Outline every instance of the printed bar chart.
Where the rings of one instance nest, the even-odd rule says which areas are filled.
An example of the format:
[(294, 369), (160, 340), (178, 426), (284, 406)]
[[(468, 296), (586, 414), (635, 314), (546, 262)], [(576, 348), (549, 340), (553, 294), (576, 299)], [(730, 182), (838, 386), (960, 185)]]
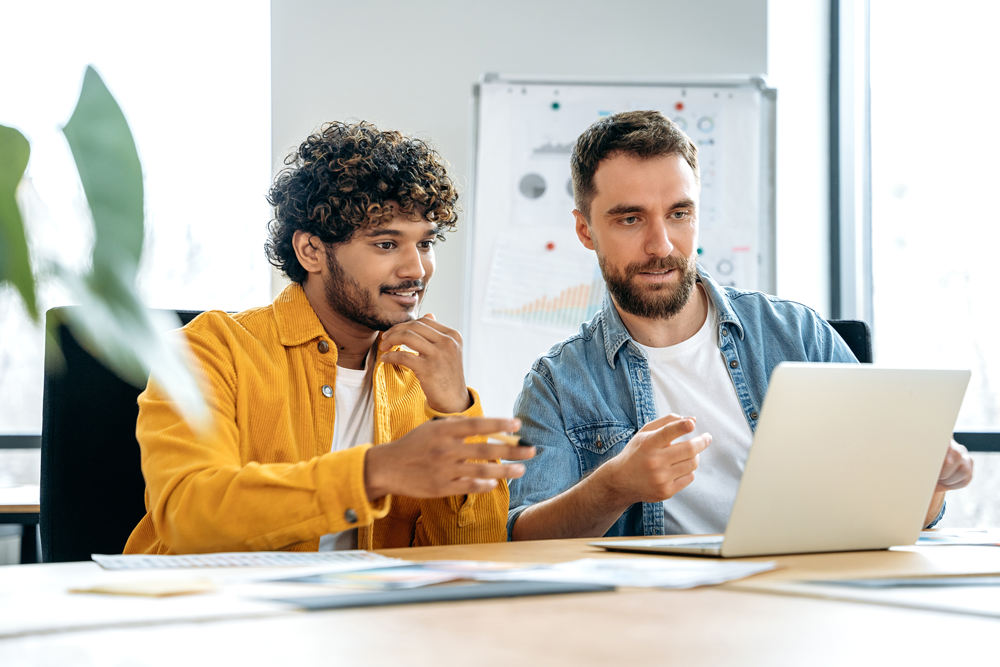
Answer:
[(510, 324), (517, 323), (571, 331), (594, 316), (601, 306), (605, 288), (596, 260), (593, 256), (579, 250), (554, 250), (555, 244), (533, 244), (510, 241), (498, 245), (492, 266), (486, 312), (487, 319)]

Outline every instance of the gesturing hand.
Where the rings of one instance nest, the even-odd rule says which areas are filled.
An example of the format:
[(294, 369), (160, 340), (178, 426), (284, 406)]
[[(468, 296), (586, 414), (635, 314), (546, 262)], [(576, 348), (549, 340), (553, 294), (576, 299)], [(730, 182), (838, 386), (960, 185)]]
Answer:
[(483, 443), (466, 443), (465, 438), (504, 431), (515, 432), (521, 427), (518, 419), (456, 418), (426, 422), (396, 441), (368, 449), (365, 458), (365, 481), (367, 496), (372, 500), (391, 493), (416, 498), (434, 498), (487, 492), (495, 488), (499, 479), (517, 478), (524, 474), (524, 466), (520, 464), (503, 464), (492, 462), (498, 459), (521, 460), (532, 458), (536, 453), (533, 447)]
[(459, 332), (437, 322), (431, 313), (420, 318), (395, 325), (385, 332), (379, 347), (384, 351), (398, 345), (404, 345), (417, 354), (400, 350), (385, 352), (382, 358), (384, 362), (407, 367), (413, 371), (431, 408), (442, 413), (461, 413), (473, 404), (465, 382), (462, 360), (462, 338)]
[(686, 441), (673, 443), (679, 438), (691, 433), (695, 427), (695, 419), (670, 414), (646, 424), (625, 447), (621, 453), (601, 468), (611, 465), (614, 490), (629, 502), (659, 502), (671, 497), (691, 483), (699, 462), (698, 454), (710, 445), (712, 439), (710, 434), (705, 433)]
[(971, 482), (973, 474), (973, 461), (965, 447), (952, 440), (945, 458), (937, 484), (936, 491), (945, 491), (963, 488)]

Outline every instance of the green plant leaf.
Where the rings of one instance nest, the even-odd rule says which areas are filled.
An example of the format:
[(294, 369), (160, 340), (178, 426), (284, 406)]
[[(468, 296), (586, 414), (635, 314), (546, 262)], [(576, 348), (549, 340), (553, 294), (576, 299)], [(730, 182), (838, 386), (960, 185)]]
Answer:
[(121, 109), (95, 70), (88, 65), (77, 105), (69, 121), (63, 129), (71, 149), (91, 211), (95, 230), (93, 267), (110, 267), (116, 275), (126, 271), (133, 279), (140, 260), (144, 237), (143, 183), (141, 166), (133, 137)]
[(173, 313), (146, 309), (135, 293), (132, 276), (126, 271), (116, 271), (106, 268), (97, 268), (86, 276), (82, 277), (62, 267), (56, 267), (56, 275), (70, 291), (74, 300), (80, 307), (66, 310), (68, 324), (81, 345), (121, 378), (139, 388), (143, 388), (151, 374), (175, 404), (180, 414), (193, 429), (203, 432), (211, 424), (208, 409), (192, 372), (185, 360), (186, 345), (182, 337), (171, 337), (167, 332), (182, 325)]
[(95, 232), (92, 269), (85, 277), (59, 266), (54, 267), (54, 274), (69, 290), (79, 307), (68, 311), (67, 322), (79, 342), (96, 358), (123, 379), (138, 387), (144, 387), (151, 373), (174, 403), (181, 415), (194, 430), (203, 432), (209, 427), (209, 411), (191, 369), (186, 364), (182, 346), (169, 339), (166, 331), (180, 327), (179, 320), (163, 321), (163, 315), (145, 308), (136, 292), (135, 278), (142, 251), (144, 231), (143, 189), (142, 172), (134, 140), (122, 111), (95, 70), (88, 66), (76, 109), (63, 130), (71, 149), (91, 211)]
[(23, 221), (16, 200), (16, 191), (26, 169), (30, 155), (30, 145), (26, 138), (16, 129), (0, 125), (0, 283), (9, 282), (18, 290), (31, 317), (38, 322), (38, 316), (34, 278), (32, 273)]

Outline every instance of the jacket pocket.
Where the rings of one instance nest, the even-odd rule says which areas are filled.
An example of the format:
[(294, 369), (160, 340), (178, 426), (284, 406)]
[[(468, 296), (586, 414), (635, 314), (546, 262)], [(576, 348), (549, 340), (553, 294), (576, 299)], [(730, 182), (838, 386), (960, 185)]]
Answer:
[(618, 422), (604, 421), (580, 426), (567, 430), (567, 435), (575, 447), (600, 455), (611, 453), (619, 445), (624, 446), (632, 437), (635, 433), (635, 429), (629, 424)]

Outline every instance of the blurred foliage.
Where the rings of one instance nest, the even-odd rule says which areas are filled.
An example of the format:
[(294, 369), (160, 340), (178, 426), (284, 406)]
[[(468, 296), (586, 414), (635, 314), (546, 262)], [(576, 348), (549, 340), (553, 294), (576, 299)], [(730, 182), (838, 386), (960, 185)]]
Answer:
[(38, 315), (35, 288), (23, 222), (16, 200), (16, 191), (28, 164), (30, 153), (29, 141), (17, 130), (0, 124), (0, 284), (8, 282), (14, 286), (20, 294), (31, 317), (37, 321)]
[[(145, 308), (137, 294), (135, 280), (142, 252), (144, 233), (144, 196), (142, 170), (135, 144), (124, 114), (96, 71), (88, 66), (76, 108), (63, 131), (73, 155), (94, 223), (94, 244), (90, 271), (83, 276), (56, 263), (45, 267), (39, 279), (54, 279), (65, 287), (78, 307), (49, 312), (63, 318), (77, 340), (93, 355), (123, 379), (138, 387), (144, 387), (151, 372), (188, 422), (199, 430), (208, 426), (208, 410), (196, 382), (183, 357), (184, 349), (178, 345), (179, 337), (168, 338), (166, 331), (180, 327), (178, 318)], [(39, 321), (34, 284), (23, 221), (16, 202), (16, 190), (27, 166), (30, 150), (27, 140), (16, 129), (0, 127), (0, 283), (9, 282), (19, 291), (33, 320)], [(47, 324), (50, 330), (60, 323), (50, 316)]]

